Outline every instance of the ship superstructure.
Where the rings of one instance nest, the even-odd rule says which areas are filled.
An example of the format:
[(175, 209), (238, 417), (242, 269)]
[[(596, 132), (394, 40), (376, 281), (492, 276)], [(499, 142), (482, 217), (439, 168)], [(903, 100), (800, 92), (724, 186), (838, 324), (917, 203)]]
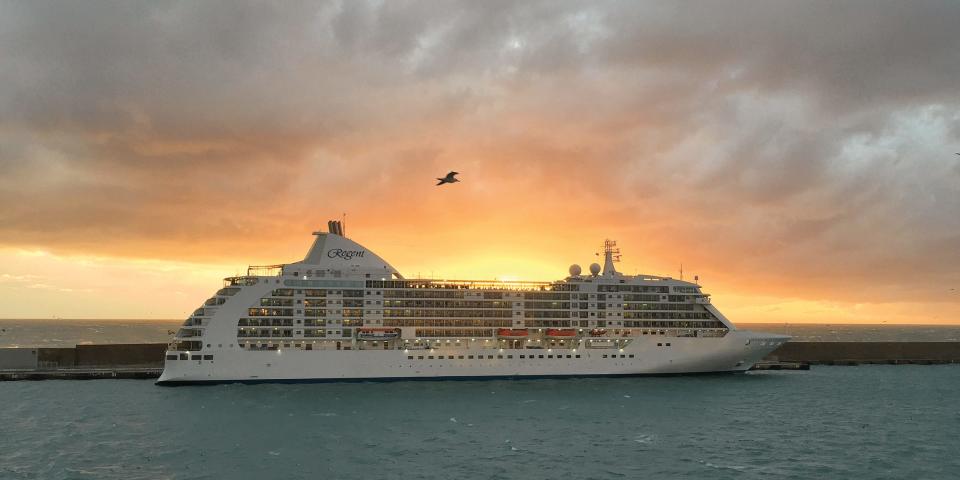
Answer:
[(741, 331), (717, 310), (698, 284), (662, 276), (622, 275), (614, 268), (620, 254), (613, 241), (604, 242), (604, 265), (592, 264), (586, 275), (574, 264), (565, 279), (552, 282), (525, 282), (407, 279), (375, 253), (345, 236), (341, 222), (330, 221), (327, 232), (314, 232), (314, 241), (304, 260), (288, 264), (250, 267), (246, 275), (226, 278), (223, 287), (188, 318), (169, 346), (159, 384), (284, 381), (326, 381), (433, 378), (538, 377), (743, 372), (790, 337)]

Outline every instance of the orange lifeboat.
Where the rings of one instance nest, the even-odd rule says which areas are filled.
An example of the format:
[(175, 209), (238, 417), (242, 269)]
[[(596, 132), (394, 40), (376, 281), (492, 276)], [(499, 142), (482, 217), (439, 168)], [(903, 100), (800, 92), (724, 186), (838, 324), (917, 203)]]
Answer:
[(598, 337), (606, 335), (607, 331), (603, 328), (595, 328), (590, 331), (590, 335), (594, 337)]
[(546, 334), (547, 337), (554, 337), (567, 338), (576, 336), (576, 330), (572, 329), (547, 329)]
[(524, 329), (517, 329), (499, 328), (496, 334), (500, 337), (527, 337), (529, 334), (528, 330)]

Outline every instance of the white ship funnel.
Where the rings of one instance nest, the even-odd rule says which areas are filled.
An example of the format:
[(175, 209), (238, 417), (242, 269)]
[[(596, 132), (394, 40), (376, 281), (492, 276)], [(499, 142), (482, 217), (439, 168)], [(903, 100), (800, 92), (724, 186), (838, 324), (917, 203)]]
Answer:
[(342, 224), (338, 221), (328, 221), (329, 232), (312, 232), (316, 237), (310, 249), (304, 259), (298, 263), (309, 269), (314, 269), (338, 271), (355, 271), (378, 276), (403, 278), (396, 269), (370, 250), (354, 241), (343, 236)]

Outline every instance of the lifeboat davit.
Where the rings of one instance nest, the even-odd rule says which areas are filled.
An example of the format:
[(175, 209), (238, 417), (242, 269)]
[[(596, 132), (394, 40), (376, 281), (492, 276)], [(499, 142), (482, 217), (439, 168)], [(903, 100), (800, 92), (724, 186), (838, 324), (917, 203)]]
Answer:
[(576, 336), (576, 329), (547, 329), (546, 336), (549, 337), (554, 337), (567, 338)]
[(497, 335), (500, 337), (527, 337), (529, 334), (528, 330), (524, 329), (514, 329), (502, 328), (497, 330)]
[(400, 333), (400, 329), (394, 328), (360, 328), (358, 331), (358, 338), (365, 340), (387, 340), (399, 337)]
[(594, 337), (598, 337), (606, 335), (607, 331), (603, 328), (595, 328), (590, 331), (590, 335)]

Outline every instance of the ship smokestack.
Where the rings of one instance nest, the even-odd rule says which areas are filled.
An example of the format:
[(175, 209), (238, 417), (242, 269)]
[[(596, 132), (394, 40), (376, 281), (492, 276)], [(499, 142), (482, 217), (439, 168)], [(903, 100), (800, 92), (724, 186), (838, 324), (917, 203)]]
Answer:
[(330, 220), (328, 223), (328, 231), (333, 234), (336, 234), (341, 236), (345, 236), (343, 227), (342, 222), (334, 220)]

